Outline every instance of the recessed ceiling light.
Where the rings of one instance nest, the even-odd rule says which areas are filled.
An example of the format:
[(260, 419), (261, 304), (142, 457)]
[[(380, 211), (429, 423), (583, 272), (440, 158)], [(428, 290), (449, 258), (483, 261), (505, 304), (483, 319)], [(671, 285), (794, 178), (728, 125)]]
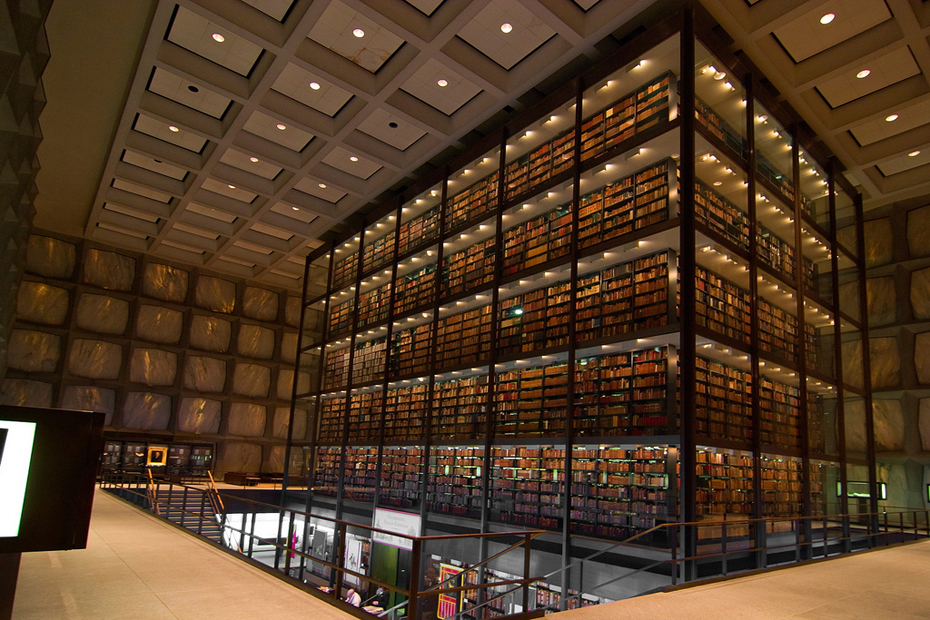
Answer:
[(724, 183), (721, 181), (715, 181), (713, 184), (713, 185), (718, 187), (722, 185)]
[(718, 81), (722, 80), (726, 77), (727, 73), (720, 71), (719, 71), (714, 74), (713, 79)]
[(286, 125), (280, 123), (276, 125), (277, 129), (282, 131), (286, 129)]
[(820, 19), (820, 23), (824, 25), (831, 23), (835, 18), (836, 17), (834, 13), (825, 13)]
[(399, 126), (397, 122), (393, 121), (392, 121), (388, 123), (388, 126), (393, 129), (398, 127)]
[(258, 163), (259, 161), (260, 160), (256, 157), (253, 156), (249, 158), (252, 163)]
[(501, 31), (506, 34), (512, 32), (513, 28), (512, 24), (505, 22), (500, 27)]
[(326, 189), (327, 187), (328, 186), (324, 183), (319, 183), (318, 186), (322, 189)]
[(361, 38), (365, 36), (365, 33), (363, 29), (359, 28), (355, 28), (352, 33), (357, 38)]
[(448, 83), (445, 79), (441, 79), (437, 81), (438, 86), (442, 87), (446, 87), (448, 84)]
[(292, 210), (297, 211), (299, 211), (299, 207), (294, 206), (293, 205)]
[(236, 186), (231, 184), (228, 184), (228, 188), (232, 189), (236, 189)]
[(892, 122), (898, 119), (900, 117), (896, 114), (892, 114), (888, 116), (885, 119), (886, 122)]
[(870, 70), (866, 69), (861, 71), (856, 74), (856, 77), (860, 79), (864, 78), (870, 75)]
[(222, 34), (218, 33), (214, 33), (213, 32), (212, 37), (216, 42), (220, 42), (221, 43), (225, 41), (225, 37)]
[(199, 88), (197, 86), (193, 85), (188, 85), (187, 87), (189, 91), (193, 93), (197, 93), (199, 92)]
[(917, 150), (915, 151), (913, 151), (908, 154), (909, 157), (915, 157), (921, 153), (921, 151)]
[(322, 87), (319, 83), (314, 81), (309, 83), (309, 87), (314, 90), (318, 90)]
[(173, 125), (169, 125), (168, 128), (171, 132), (175, 132), (176, 133), (180, 131), (181, 130), (177, 127)]
[(354, 156), (350, 156), (350, 161), (354, 162), (358, 162), (358, 157), (353, 155)]

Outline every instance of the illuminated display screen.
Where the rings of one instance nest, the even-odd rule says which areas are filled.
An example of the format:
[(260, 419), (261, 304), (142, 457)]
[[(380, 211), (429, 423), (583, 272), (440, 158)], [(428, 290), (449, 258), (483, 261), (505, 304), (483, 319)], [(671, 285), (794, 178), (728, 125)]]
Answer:
[(35, 423), (0, 420), (0, 538), (15, 537), (19, 535), (28, 476), (32, 459), (36, 427)]
[(0, 406), (0, 554), (36, 551), (62, 550), (86, 547), (96, 473), (103, 445), (102, 431), (104, 414), (92, 412), (7, 406)]

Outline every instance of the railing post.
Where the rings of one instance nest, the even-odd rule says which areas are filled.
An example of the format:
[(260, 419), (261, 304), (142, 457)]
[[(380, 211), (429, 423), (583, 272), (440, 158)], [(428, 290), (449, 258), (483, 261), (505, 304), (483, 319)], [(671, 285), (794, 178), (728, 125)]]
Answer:
[(829, 547), (828, 536), (828, 523), (826, 514), (823, 519), (823, 557), (826, 558), (829, 556), (829, 552), (828, 545)]
[(904, 532), (905, 534), (904, 528), (903, 511), (899, 513), (899, 521), (900, 541), (898, 542), (903, 542), (904, 536)]
[[(291, 557), (292, 557), (294, 548), (296, 548), (296, 541), (294, 541), (294, 525), (295, 515), (293, 511), (289, 511), (290, 516), (289, 519), (287, 542), (286, 546), (288, 550), (286, 553), (285, 562), (285, 574), (290, 576)], [(290, 546), (294, 544), (293, 548)]]
[(333, 586), (336, 598), (341, 598), (342, 583), (344, 578), (344, 567), (347, 529), (347, 525), (343, 522), (340, 526), (339, 540), (337, 547), (337, 557), (335, 558), (336, 569), (334, 573), (335, 579)]
[(886, 546), (890, 545), (890, 539), (888, 535), (888, 514), (886, 510), (883, 514), (885, 541)]
[(531, 569), (530, 547), (532, 538), (530, 534), (526, 534), (524, 545), (524, 568), (523, 575), (524, 581), (523, 588), (523, 611), (525, 612), (529, 610), (529, 573)]
[(843, 553), (849, 553), (851, 550), (851, 520), (849, 514), (844, 514), (842, 518), (843, 530), (843, 539), (842, 543)]
[(197, 531), (198, 535), (202, 535), (205, 507), (206, 495), (202, 491), (200, 498), (200, 508), (199, 512), (198, 517)]
[(721, 541), (722, 563), (722, 571), (724, 576), (728, 575), (727, 554), (727, 533), (726, 529), (727, 524), (725, 518), (721, 523)]
[(672, 554), (672, 572), (671, 570), (672, 585), (677, 585), (678, 577), (678, 563), (677, 558), (678, 542), (680, 538), (680, 525), (678, 525), (673, 529), (671, 550)]
[(251, 516), (250, 530), (249, 533), (248, 557), (251, 558), (253, 554), (254, 540), (254, 533), (256, 518), (256, 514), (253, 508)]
[(795, 535), (796, 540), (795, 547), (795, 563), (800, 562), (801, 558), (801, 528), (802, 522), (798, 520), (793, 521), (794, 525)]
[(421, 575), (421, 568), (420, 564), (421, 558), (421, 541), (418, 537), (412, 540), (412, 548), (411, 571), (409, 583), (409, 594), (407, 609), (407, 616), (408, 620), (418, 620), (419, 587)]
[(238, 547), (241, 554), (245, 546), (245, 524), (246, 514), (244, 511), (242, 514), (242, 519), (239, 528), (240, 539)]

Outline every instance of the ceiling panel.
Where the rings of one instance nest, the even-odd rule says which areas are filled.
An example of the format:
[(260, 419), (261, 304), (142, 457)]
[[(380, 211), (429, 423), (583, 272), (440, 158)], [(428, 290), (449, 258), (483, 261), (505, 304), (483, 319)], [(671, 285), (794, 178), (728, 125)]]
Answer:
[(382, 165), (366, 157), (344, 148), (340, 146), (335, 146), (322, 160), (322, 162), (358, 178), (363, 179), (367, 179), (381, 169)]
[(407, 0), (408, 4), (412, 5), (426, 15), (431, 16), (436, 9), (442, 4), (443, 0)]
[(308, 177), (304, 177), (295, 184), (294, 188), (302, 192), (334, 204), (337, 203), (345, 197), (348, 193), (334, 186)]
[(212, 218), (218, 221), (226, 223), (233, 223), (239, 218), (235, 215), (222, 210), (194, 203), (190, 203), (187, 207), (187, 211), (200, 215)]
[(401, 89), (447, 115), (451, 115), (482, 91), (481, 88), (434, 59), (430, 58), (402, 85)]
[(308, 37), (371, 72), (375, 74), (403, 43), (403, 39), (379, 25), (369, 18), (337, 0), (333, 0), (324, 11), (309, 33)]
[(222, 118), (231, 103), (230, 99), (161, 68), (155, 68), (147, 89), (155, 93), (216, 118)]
[(293, 4), (292, 0), (241, 0), (248, 4), (279, 21), (283, 21)]
[(271, 180), (275, 179), (282, 170), (280, 166), (261, 160), (257, 156), (248, 154), (235, 149), (227, 149), (220, 159), (221, 162), (262, 177)]
[(279, 239), (285, 241), (291, 240), (294, 236), (293, 232), (286, 231), (260, 222), (256, 222), (249, 228), (253, 231)]
[(201, 187), (208, 191), (245, 203), (250, 204), (257, 198), (257, 194), (248, 190), (223, 181), (212, 179), (205, 179)]
[(352, 97), (351, 93), (329, 82), (294, 64), (288, 64), (279, 75), (272, 88), (277, 91), (318, 111), (331, 117), (335, 116)]
[[(820, 84), (816, 88), (833, 109), (912, 76), (919, 74), (920, 70), (908, 46), (903, 46), (871, 61), (859, 63), (844, 71), (842, 75)], [(864, 78), (858, 78), (865, 71), (869, 72)]]
[(272, 212), (285, 216), (303, 224), (311, 224), (317, 217), (317, 215), (307, 210), (294, 206), (289, 206), (282, 203), (278, 203), (271, 208)]
[(122, 161), (135, 166), (178, 180), (182, 180), (188, 175), (188, 170), (166, 163), (162, 160), (158, 159), (132, 151), (126, 150), (122, 156)]
[(137, 114), (133, 129), (140, 132), (181, 147), (196, 153), (201, 153), (208, 140), (189, 131), (178, 125), (172, 125), (163, 121), (159, 121), (144, 114)]
[[(301, 152), (310, 143), (314, 136), (310, 133), (293, 126), (286, 125), (277, 118), (256, 110), (244, 124), (243, 130), (290, 149), (296, 152)], [(280, 129), (278, 125), (284, 125), (284, 130)]]
[(111, 184), (112, 187), (166, 204), (170, 202), (172, 198), (171, 194), (138, 184), (120, 179), (114, 179)]
[(510, 69), (556, 34), (556, 32), (516, 0), (495, 0), (488, 4), (459, 32), (458, 36), (490, 58), (505, 69)]
[(217, 64), (244, 76), (248, 76), (263, 51), (261, 47), (182, 6), (179, 6), (167, 36), (168, 40)]
[[(809, 11), (796, 19), (772, 31), (775, 37), (796, 62), (800, 62), (867, 30), (893, 17), (883, 0), (832, 0)], [(821, 23), (825, 15), (833, 15), (834, 18), (826, 23)]]
[(930, 122), (930, 100), (925, 100), (912, 105), (900, 108), (895, 108), (893, 112), (881, 118), (875, 119), (852, 128), (850, 132), (861, 146), (866, 146), (880, 141), (886, 138), (915, 129)]
[(915, 150), (910, 153), (878, 164), (877, 167), (884, 176), (889, 176), (930, 164), (930, 148), (923, 151)]
[(390, 113), (383, 109), (376, 109), (358, 125), (358, 130), (371, 136), (402, 151), (406, 149), (427, 133), (409, 122), (405, 121), (398, 116)]
[(589, 10), (601, 0), (574, 0), (574, 3), (585, 11)]

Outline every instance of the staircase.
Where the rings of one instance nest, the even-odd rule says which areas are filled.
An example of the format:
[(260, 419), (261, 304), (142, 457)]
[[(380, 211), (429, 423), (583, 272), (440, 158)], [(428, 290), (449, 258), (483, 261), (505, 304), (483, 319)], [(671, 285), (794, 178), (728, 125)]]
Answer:
[(217, 543), (222, 544), (222, 529), (215, 510), (207, 492), (195, 492), (187, 488), (180, 488), (174, 487), (170, 493), (163, 492), (158, 495), (158, 503), (161, 516), (191, 531), (199, 534)]

